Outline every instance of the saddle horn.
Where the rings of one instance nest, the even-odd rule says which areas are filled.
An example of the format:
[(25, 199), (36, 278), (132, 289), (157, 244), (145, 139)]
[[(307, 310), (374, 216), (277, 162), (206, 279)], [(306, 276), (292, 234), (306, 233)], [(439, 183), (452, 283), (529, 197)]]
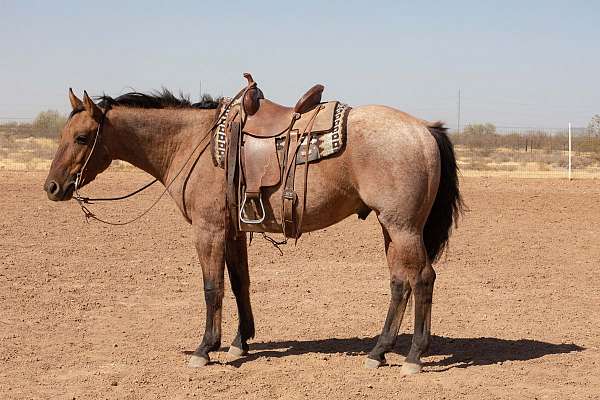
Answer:
[(259, 100), (264, 98), (262, 91), (258, 88), (256, 83), (250, 73), (244, 73), (243, 75), (248, 81), (246, 92), (243, 97), (242, 102), (243, 107), (246, 114), (252, 116), (258, 111), (260, 104)]

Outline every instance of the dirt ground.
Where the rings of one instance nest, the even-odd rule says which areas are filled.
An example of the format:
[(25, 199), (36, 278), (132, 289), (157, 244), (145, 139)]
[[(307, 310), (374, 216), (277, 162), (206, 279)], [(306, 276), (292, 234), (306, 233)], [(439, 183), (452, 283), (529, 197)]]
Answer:
[[(267, 242), (257, 237), (250, 248), (253, 305), (257, 329), (249, 357), (228, 364), (225, 352), (212, 353), (213, 363), (202, 369), (187, 368), (187, 358), (200, 342), (205, 320), (200, 269), (192, 246), (190, 229), (168, 199), (136, 224), (120, 228), (85, 222), (75, 203), (51, 203), (41, 189), (45, 173), (0, 172), (0, 399), (52, 398), (63, 399), (213, 398), (262, 399), (270, 398), (487, 399), (600, 399), (600, 180), (578, 181), (466, 177), (461, 184), (469, 209), (454, 234), (447, 257), (438, 264), (433, 311), (433, 343), (422, 374), (402, 378), (400, 368), (410, 343), (412, 313), (406, 315), (394, 354), (388, 355), (388, 366), (366, 371), (362, 365), (382, 326), (390, 295), (381, 235), (375, 217), (363, 222), (354, 217), (323, 231), (305, 235), (297, 247), (287, 246), (283, 257)], [(94, 193), (123, 193), (149, 179), (143, 174), (119, 172), (101, 176), (93, 186)], [(117, 218), (137, 213), (152, 201), (159, 188), (123, 204), (95, 207), (102, 216)], [(227, 287), (224, 310), (223, 349), (232, 341), (237, 323), (233, 296)]]

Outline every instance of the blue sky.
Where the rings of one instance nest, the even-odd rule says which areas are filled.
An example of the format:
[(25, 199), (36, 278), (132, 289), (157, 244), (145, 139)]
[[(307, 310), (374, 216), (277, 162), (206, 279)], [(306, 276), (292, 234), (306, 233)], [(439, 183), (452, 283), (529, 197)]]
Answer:
[(458, 89), (462, 94), (462, 122), (491, 122), (501, 126), (562, 127), (569, 122), (585, 126), (594, 113), (600, 113), (600, 1), (454, 1), (450, 2), (356, 1), (255, 1), (250, 2), (154, 1), (0, 1), (0, 118), (31, 118), (44, 109), (68, 110), (67, 88), (72, 87), (78, 92), (116, 95), (132, 89), (144, 91), (165, 87), (197, 97), (200, 89), (215, 95), (232, 95), (243, 83), (242, 72), (251, 71), (267, 96), (279, 102), (292, 104), (312, 83), (326, 84), (324, 99), (338, 99), (353, 105), (380, 103), (396, 107), (421, 118), (445, 120), (450, 126), (456, 126)]

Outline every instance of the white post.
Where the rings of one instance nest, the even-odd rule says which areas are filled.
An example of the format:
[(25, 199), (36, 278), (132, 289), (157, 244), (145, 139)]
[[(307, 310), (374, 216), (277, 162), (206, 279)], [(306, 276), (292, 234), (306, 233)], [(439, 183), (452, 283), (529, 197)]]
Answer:
[(569, 123), (568, 126), (568, 142), (569, 140), (568, 147), (568, 179), (571, 180), (572, 178), (572, 132), (571, 123)]

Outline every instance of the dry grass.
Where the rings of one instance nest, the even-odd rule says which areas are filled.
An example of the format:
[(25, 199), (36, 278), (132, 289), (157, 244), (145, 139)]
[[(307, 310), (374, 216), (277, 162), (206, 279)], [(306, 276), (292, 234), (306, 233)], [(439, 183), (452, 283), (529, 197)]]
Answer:
[(26, 138), (0, 133), (0, 169), (7, 170), (43, 170), (49, 167), (55, 151), (57, 144), (55, 140), (47, 138), (36, 138), (30, 137)]
[[(20, 137), (0, 132), (0, 170), (29, 171), (44, 170), (48, 170), (54, 156), (58, 144), (56, 140), (50, 138)], [(111, 166), (112, 169), (129, 169), (133, 168), (130, 164), (120, 161), (115, 161)]]
[[(520, 151), (507, 148), (470, 148), (459, 145), (455, 147), (458, 163), (465, 176), (496, 176), (500, 175), (532, 177), (567, 177), (568, 152), (560, 150), (552, 151), (546, 150)], [(574, 152), (572, 159), (572, 170), (575, 177), (595, 177), (600, 178), (600, 162), (594, 152)]]

